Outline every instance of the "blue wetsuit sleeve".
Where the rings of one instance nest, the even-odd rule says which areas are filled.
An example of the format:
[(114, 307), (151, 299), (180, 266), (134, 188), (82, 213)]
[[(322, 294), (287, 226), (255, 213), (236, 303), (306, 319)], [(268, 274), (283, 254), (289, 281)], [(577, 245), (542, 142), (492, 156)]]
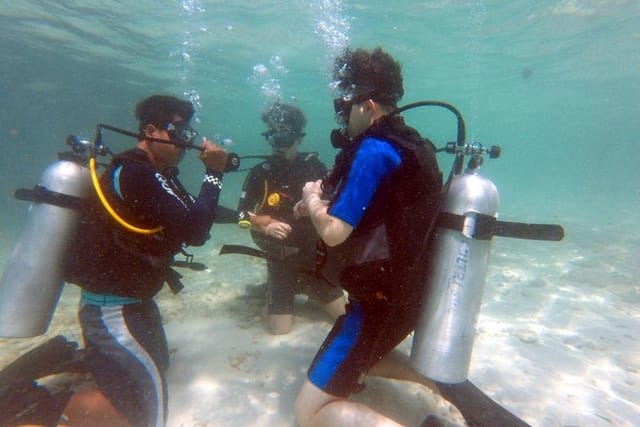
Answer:
[(350, 170), (347, 173), (345, 181), (340, 189), (334, 202), (329, 210), (329, 214), (342, 220), (355, 227), (359, 224), (372, 200), (381, 182), (390, 174), (400, 166), (401, 160), (399, 152), (389, 143), (383, 140), (375, 138), (368, 138), (363, 141), (356, 154)]
[(173, 239), (192, 245), (202, 245), (208, 238), (208, 233), (214, 219), (222, 186), (222, 173), (207, 169), (198, 195), (195, 199), (185, 190), (176, 178), (167, 177), (148, 167), (133, 163), (125, 166), (119, 174), (119, 183), (120, 195), (137, 215), (163, 227), (165, 234)]

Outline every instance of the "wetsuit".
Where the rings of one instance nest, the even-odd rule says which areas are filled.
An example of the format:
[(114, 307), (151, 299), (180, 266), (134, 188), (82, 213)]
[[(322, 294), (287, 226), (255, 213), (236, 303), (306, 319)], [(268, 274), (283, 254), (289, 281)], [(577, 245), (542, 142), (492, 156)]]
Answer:
[(252, 239), (259, 247), (285, 262), (268, 260), (267, 309), (269, 314), (292, 314), (295, 295), (299, 293), (305, 293), (324, 305), (342, 296), (342, 290), (310, 275), (314, 268), (317, 234), (309, 218), (294, 219), (293, 206), (301, 198), (302, 188), (306, 182), (320, 179), (326, 174), (326, 167), (319, 160), (316, 153), (298, 153), (293, 162), (289, 162), (281, 156), (273, 156), (252, 168), (245, 179), (238, 207), (241, 220), (245, 219), (250, 211), (258, 215), (270, 215), (275, 219), (289, 224), (292, 228), (290, 235), (284, 240), (275, 239), (257, 231), (251, 230)]
[(334, 192), (327, 212), (355, 228), (343, 244), (326, 249), (323, 272), (349, 292), (349, 301), (346, 315), (339, 318), (315, 357), (308, 372), (308, 379), (322, 390), (335, 396), (345, 397), (362, 387), (362, 379), (371, 367), (400, 343), (415, 327), (423, 288), (428, 245), (437, 211), (442, 179), (431, 143), (424, 141), (416, 131), (406, 126), (399, 116), (382, 118), (338, 154), (332, 176), (322, 188)]
[(153, 298), (165, 282), (177, 283), (180, 276), (170, 268), (173, 257), (185, 245), (202, 245), (209, 238), (209, 230), (213, 222), (222, 185), (222, 173), (207, 169), (198, 197), (194, 199), (177, 180), (177, 170), (157, 171), (142, 150), (134, 149), (116, 156), (100, 179), (101, 187), (113, 209), (130, 224), (143, 228), (163, 227), (161, 231), (150, 235), (135, 234), (115, 222), (97, 200), (91, 200), (91, 208), (84, 216), (65, 267), (67, 281), (83, 287), (79, 313), (85, 347), (94, 353), (90, 369), (98, 388), (134, 426), (165, 426), (167, 403), (165, 372), (170, 362), (166, 339), (159, 312)]

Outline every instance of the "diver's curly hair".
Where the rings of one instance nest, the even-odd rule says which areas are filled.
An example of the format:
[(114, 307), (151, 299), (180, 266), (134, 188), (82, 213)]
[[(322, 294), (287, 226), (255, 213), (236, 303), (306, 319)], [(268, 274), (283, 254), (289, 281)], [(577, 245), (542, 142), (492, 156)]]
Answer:
[(336, 58), (333, 71), (333, 78), (340, 90), (355, 95), (368, 95), (375, 101), (395, 106), (404, 94), (402, 72), (400, 63), (396, 61), (380, 47), (377, 47), (370, 52), (361, 48), (354, 51), (347, 48), (341, 55)]
[(268, 107), (261, 115), (262, 121), (268, 125), (270, 129), (277, 133), (285, 133), (295, 137), (301, 135), (306, 124), (306, 118), (302, 110), (295, 106), (288, 104), (283, 104), (276, 102)]
[(163, 129), (170, 123), (174, 123), (174, 116), (180, 116), (184, 121), (189, 122), (192, 118), (195, 112), (193, 105), (190, 101), (183, 100), (171, 95), (152, 95), (142, 100), (136, 105), (134, 113), (139, 122), (139, 128), (142, 132), (147, 124), (152, 124), (158, 128)]

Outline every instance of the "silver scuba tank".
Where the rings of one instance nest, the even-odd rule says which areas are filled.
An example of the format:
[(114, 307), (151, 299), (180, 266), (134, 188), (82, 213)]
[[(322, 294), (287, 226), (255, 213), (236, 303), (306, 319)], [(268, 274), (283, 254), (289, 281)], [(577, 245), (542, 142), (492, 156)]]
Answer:
[(458, 219), (459, 227), (444, 228), (437, 223), (433, 257), (423, 300), (421, 314), (414, 335), (411, 353), (411, 364), (421, 374), (431, 379), (445, 383), (460, 383), (467, 379), (477, 320), (479, 313), (488, 267), (492, 236), (476, 238), (476, 229), (482, 217), (497, 217), (499, 194), (493, 182), (479, 174), (477, 169), (469, 169), (464, 173), (453, 176), (446, 187), (441, 211)]
[[(49, 325), (62, 290), (63, 283), (62, 260), (65, 255), (72, 236), (78, 223), (80, 212), (75, 209), (59, 206), (36, 200), (31, 204), (26, 223), (8, 260), (0, 282), (0, 337), (31, 337), (45, 333)], [(87, 197), (90, 189), (91, 180), (88, 168), (74, 161), (61, 159), (52, 164), (43, 172), (40, 185), (49, 191), (79, 198)]]

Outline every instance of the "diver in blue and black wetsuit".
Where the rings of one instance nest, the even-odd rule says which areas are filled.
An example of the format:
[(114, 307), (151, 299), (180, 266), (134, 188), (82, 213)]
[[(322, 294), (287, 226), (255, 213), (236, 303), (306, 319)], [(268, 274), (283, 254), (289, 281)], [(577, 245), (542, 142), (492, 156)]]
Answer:
[(292, 105), (276, 102), (264, 111), (261, 118), (268, 128), (263, 134), (272, 147), (273, 153), (268, 159), (252, 168), (245, 179), (238, 207), (240, 227), (250, 228), (253, 241), (271, 256), (267, 261), (268, 276), (267, 281), (267, 329), (274, 334), (284, 334), (289, 332), (293, 324), (294, 302), (295, 295), (301, 293), (307, 294), (324, 307), (334, 318), (344, 313), (345, 301), (342, 290), (310, 274), (314, 270), (317, 235), (313, 226), (308, 218), (295, 219), (293, 213), (293, 205), (302, 196), (302, 187), (306, 181), (322, 178), (326, 172), (326, 167), (318, 158), (317, 153), (299, 153), (298, 148), (303, 141), (306, 118), (300, 109)]
[[(169, 362), (167, 343), (159, 312), (153, 298), (165, 282), (178, 286), (180, 275), (171, 269), (173, 258), (185, 245), (202, 245), (209, 237), (209, 230), (215, 218), (227, 156), (223, 149), (205, 139), (199, 156), (206, 169), (199, 194), (195, 198), (187, 192), (177, 178), (177, 164), (184, 158), (185, 145), (191, 145), (197, 133), (188, 125), (195, 111), (191, 103), (171, 96), (155, 95), (142, 100), (136, 107), (135, 114), (139, 122), (140, 138), (135, 148), (117, 155), (100, 179), (100, 184), (108, 205), (129, 225), (139, 229), (134, 231), (117, 222), (97, 200), (93, 200), (91, 215), (85, 215), (74, 243), (74, 255), (69, 257), (65, 267), (67, 280), (82, 287), (79, 316), (86, 349), (92, 353), (91, 374), (98, 388), (75, 394), (69, 402), (64, 413), (71, 425), (112, 426), (165, 426), (167, 406), (167, 391), (165, 375)], [(163, 143), (156, 140), (173, 141), (179, 145)]]
[(296, 418), (301, 426), (397, 426), (395, 422), (368, 406), (348, 400), (349, 396), (362, 388), (365, 375), (370, 374), (406, 379), (421, 380), (408, 366), (408, 358), (392, 350), (415, 328), (424, 284), (424, 263), (420, 258), (425, 252), (431, 229), (438, 211), (441, 177), (433, 147), (403, 121), (402, 117), (392, 113), (404, 92), (400, 66), (390, 55), (378, 48), (370, 52), (362, 49), (347, 51), (336, 59), (334, 77), (342, 94), (334, 102), (337, 121), (346, 128), (332, 134), (333, 145), (341, 149), (331, 174), (327, 179), (306, 183), (301, 200), (295, 207), (298, 216), (309, 216), (325, 246), (325, 257), (319, 260), (326, 278), (349, 291), (346, 315), (339, 318), (314, 358), (295, 405)]

